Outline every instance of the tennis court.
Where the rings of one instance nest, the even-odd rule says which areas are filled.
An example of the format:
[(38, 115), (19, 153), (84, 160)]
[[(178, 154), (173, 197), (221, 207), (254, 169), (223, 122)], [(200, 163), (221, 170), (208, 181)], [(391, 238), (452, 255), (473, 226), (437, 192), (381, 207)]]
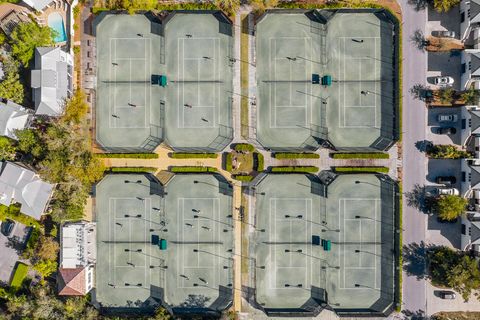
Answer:
[[(383, 311), (394, 303), (394, 257), (392, 253), (394, 246), (394, 185), (380, 176), (362, 174), (364, 175), (339, 175), (330, 185), (324, 185), (316, 176), (296, 175), (267, 175), (256, 187), (255, 213), (256, 217), (255, 249), (257, 302), (267, 310), (282, 309), (300, 310), (315, 307), (314, 304), (322, 300), (336, 310), (350, 311), (361, 310)], [(330, 242), (328, 250), (323, 245), (324, 241)]]
[[(383, 141), (382, 136), (393, 137), (393, 115), (394, 111), (393, 86), (393, 25), (386, 17), (371, 10), (340, 10), (333, 12), (319, 10), (306, 12), (298, 11), (281, 12), (277, 11), (268, 11), (257, 24), (256, 40), (258, 103), (257, 112), (257, 139), (265, 147), (272, 149), (318, 148), (322, 140), (329, 141), (336, 149), (353, 148), (381, 148), (389, 142)], [(333, 81), (329, 86), (314, 81), (329, 75)]]
[[(96, 187), (97, 226), (98, 230), (97, 245), (98, 250), (97, 275), (105, 275), (97, 278), (96, 301), (107, 307), (150, 308), (162, 302), (176, 310), (188, 312), (191, 308), (221, 310), (230, 305), (232, 300), (232, 257), (229, 251), (233, 245), (232, 225), (231, 216), (227, 217), (231, 211), (231, 191), (227, 182), (221, 177), (210, 175), (175, 175), (165, 188), (151, 175), (124, 174), (120, 175), (107, 175)], [(156, 238), (160, 244), (154, 244)]]
[[(232, 24), (223, 14), (211, 12), (172, 13), (162, 20), (150, 14), (124, 15), (102, 14), (96, 19), (97, 73), (96, 130), (97, 141), (108, 150), (152, 150), (164, 140), (175, 149), (192, 149), (220, 151), (228, 144), (233, 135), (231, 126), (232, 64), (230, 60), (232, 47)], [(166, 80), (164, 85), (160, 85), (156, 80), (161, 78)]]

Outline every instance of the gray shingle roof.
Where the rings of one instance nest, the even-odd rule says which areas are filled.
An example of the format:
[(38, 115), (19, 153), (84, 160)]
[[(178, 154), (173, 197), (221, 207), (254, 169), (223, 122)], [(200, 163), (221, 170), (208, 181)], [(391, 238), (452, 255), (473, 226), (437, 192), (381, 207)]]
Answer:
[(20, 211), (38, 220), (45, 211), (53, 191), (54, 185), (42, 181), (36, 173), (19, 165), (9, 162), (2, 162), (2, 170), (0, 174), (0, 203), (7, 206), (15, 202), (21, 205)]
[(26, 109), (19, 105), (7, 100), (0, 100), (0, 135), (10, 137), (8, 138), (16, 139), (15, 130), (21, 130), (25, 128), (31, 120), (32, 116), (32, 112)]
[(472, 23), (476, 23), (480, 22), (480, 0), (470, 0), (470, 22)]
[(32, 70), (31, 83), (33, 90), (33, 97), (35, 104), (36, 114), (52, 116), (59, 116), (63, 111), (63, 103), (68, 97), (72, 90), (72, 83), (71, 76), (69, 69), (72, 63), (72, 57), (67, 53), (63, 51), (58, 47), (37, 47), (35, 54), (35, 70)]

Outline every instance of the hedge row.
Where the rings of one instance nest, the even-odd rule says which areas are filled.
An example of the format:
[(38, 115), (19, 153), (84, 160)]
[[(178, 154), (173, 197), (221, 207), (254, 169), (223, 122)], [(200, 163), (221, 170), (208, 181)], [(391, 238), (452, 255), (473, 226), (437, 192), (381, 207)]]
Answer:
[(239, 181), (245, 182), (249, 182), (253, 180), (254, 178), (253, 176), (249, 175), (234, 175), (233, 178)]
[(233, 157), (231, 153), (227, 153), (225, 161), (225, 170), (229, 172), (232, 172), (233, 168), (232, 167), (232, 159)]
[(256, 171), (258, 172), (262, 172), (264, 169), (264, 156), (260, 153), (255, 153), (256, 165)]
[[(182, 3), (175, 3), (165, 4), (159, 3), (153, 8), (147, 6), (143, 6), (145, 7), (139, 6), (132, 9), (135, 11), (148, 11), (154, 9), (159, 11), (164, 10), (168, 10), (166, 11), (173, 10), (218, 10), (219, 8), (213, 3), (208, 2), (204, 3), (190, 2), (186, 2)], [(104, 11), (118, 10), (122, 10), (122, 8), (111, 8), (99, 7), (95, 7), (91, 9), (93, 14), (98, 14)]]
[(389, 172), (389, 168), (385, 167), (375, 167), (371, 166), (373, 167), (333, 167), (333, 168), (335, 172), (346, 173), (369, 173), (373, 172), (378, 173), (387, 173)]
[(234, 150), (237, 151), (249, 152), (253, 152), (255, 150), (254, 146), (249, 144), (239, 143), (234, 146)]
[(275, 153), (274, 156), (277, 159), (316, 159), (320, 158), (319, 154), (313, 153)]
[(289, 172), (293, 173), (297, 172), (302, 173), (316, 173), (319, 169), (318, 167), (312, 166), (283, 166), (279, 167), (272, 167), (270, 171), (273, 172), (280, 172), (284, 173)]
[(203, 158), (210, 158), (214, 159), (218, 157), (219, 156), (215, 153), (189, 153), (173, 152), (175, 153), (171, 153), (168, 155), (172, 158), (179, 159), (184, 159)]
[(27, 275), (28, 271), (28, 266), (25, 264), (21, 262), (17, 262), (17, 264), (14, 275), (13, 274), (12, 280), (10, 284), (11, 287), (15, 289), (19, 289), (21, 286)]
[(175, 167), (170, 167), (170, 171), (176, 173), (193, 173), (212, 172), (217, 172), (217, 169), (213, 167), (195, 166), (173, 166)]
[(146, 159), (155, 159), (159, 157), (159, 155), (155, 153), (100, 153), (95, 155), (96, 157), (101, 158), (127, 158)]
[(332, 153), (331, 156), (334, 159), (387, 159), (389, 158), (389, 154), (387, 153)]
[(115, 173), (146, 173), (144, 172), (152, 173), (156, 171), (158, 169), (154, 167), (112, 167), (107, 171)]

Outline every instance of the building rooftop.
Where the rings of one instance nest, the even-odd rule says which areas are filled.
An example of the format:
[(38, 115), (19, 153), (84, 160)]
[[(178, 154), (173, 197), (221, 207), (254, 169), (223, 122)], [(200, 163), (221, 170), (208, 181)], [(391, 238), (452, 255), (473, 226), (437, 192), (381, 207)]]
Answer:
[(62, 268), (59, 269), (58, 283), (59, 289), (59, 295), (70, 295), (68, 296), (82, 295), (86, 294), (85, 279), (86, 274), (84, 266), (79, 268), (68, 269)]
[(32, 117), (32, 112), (13, 102), (8, 100), (0, 100), (0, 135), (2, 135), (16, 140), (15, 130), (21, 130), (27, 127)]
[(62, 268), (74, 268), (87, 266), (90, 262), (94, 262), (95, 258), (95, 223), (77, 222), (79, 223), (70, 223), (63, 226), (61, 234), (61, 243), (60, 266)]

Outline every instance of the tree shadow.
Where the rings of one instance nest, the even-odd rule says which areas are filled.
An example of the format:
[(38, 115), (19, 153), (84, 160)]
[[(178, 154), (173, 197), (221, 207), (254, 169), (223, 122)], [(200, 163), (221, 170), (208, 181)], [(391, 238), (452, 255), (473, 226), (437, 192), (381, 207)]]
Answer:
[(425, 37), (422, 31), (418, 29), (414, 31), (414, 33), (410, 36), (410, 40), (419, 50), (424, 51), (429, 44), (429, 42)]
[(203, 295), (199, 295), (189, 294), (185, 301), (179, 305), (179, 307), (186, 308), (202, 308), (206, 307), (206, 303), (210, 300), (210, 298)]
[(11, 248), (15, 250), (17, 255), (21, 255), (24, 249), (24, 240), (19, 237), (15, 235), (7, 238), (8, 242), (4, 245), (8, 248)]
[(431, 89), (429, 87), (422, 84), (416, 84), (411, 87), (409, 91), (410, 93), (415, 99), (427, 102), (433, 98), (433, 93)]
[(433, 144), (432, 141), (426, 140), (422, 140), (415, 142), (415, 147), (421, 152), (425, 152), (425, 153), (430, 149)]
[(428, 6), (430, 2), (429, 0), (408, 0), (408, 2), (407, 3), (413, 7), (415, 11), (420, 11), (425, 10)]
[(421, 310), (412, 311), (408, 310), (402, 310), (403, 319), (406, 320), (426, 320), (431, 319), (425, 313), (425, 311)]
[(431, 213), (434, 205), (434, 202), (432, 198), (427, 196), (426, 187), (416, 184), (412, 190), (404, 193), (405, 197), (407, 201), (407, 205), (416, 209), (423, 213)]
[(403, 270), (410, 276), (415, 276), (419, 280), (428, 278), (428, 274), (426, 266), (427, 260), (427, 253), (435, 246), (425, 244), (423, 241), (419, 243), (411, 243), (403, 246)]

